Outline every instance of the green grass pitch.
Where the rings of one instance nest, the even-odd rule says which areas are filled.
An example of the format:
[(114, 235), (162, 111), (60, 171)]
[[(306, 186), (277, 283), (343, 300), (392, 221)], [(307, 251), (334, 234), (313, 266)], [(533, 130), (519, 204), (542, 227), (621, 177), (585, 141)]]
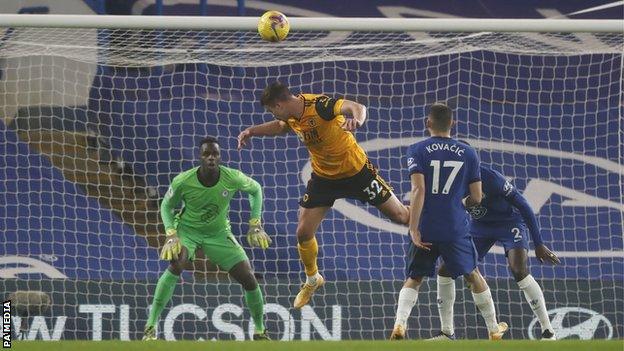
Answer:
[(95, 342), (91, 341), (13, 342), (12, 350), (45, 351), (61, 350), (66, 351), (111, 351), (115, 350), (162, 351), (207, 351), (253, 351), (257, 350), (268, 351), (294, 350), (299, 351), (325, 351), (329, 350), (352, 351), (366, 351), (403, 350), (416, 351), (420, 350), (429, 351), (455, 350), (466, 351), (477, 351), (500, 350), (511, 351), (515, 350), (528, 351), (546, 351), (605, 350), (622, 351), (624, 347), (624, 340), (598, 341), (582, 341), (568, 340), (552, 342), (528, 341), (517, 341), (509, 340), (498, 342), (481, 341), (427, 342), (416, 340), (399, 342), (379, 341), (320, 341), (303, 342), (299, 341), (289, 342), (236, 342), (232, 341), (220, 342), (202, 342), (184, 341), (174, 342), (158, 341), (152, 342), (130, 341), (105, 341)]

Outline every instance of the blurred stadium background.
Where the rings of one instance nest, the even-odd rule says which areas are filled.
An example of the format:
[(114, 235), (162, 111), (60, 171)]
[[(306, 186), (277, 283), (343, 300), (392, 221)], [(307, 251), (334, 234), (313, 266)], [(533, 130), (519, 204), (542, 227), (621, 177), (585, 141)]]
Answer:
[[(404, 249), (408, 239), (396, 226), (377, 220), (374, 210), (357, 212), (351, 202), (342, 202), (322, 224), (320, 267), (332, 283), (302, 313), (289, 308), (301, 276), (295, 245), (296, 210), (307, 168), (307, 152), (295, 137), (254, 140), (252, 149), (238, 153), (235, 137), (243, 127), (269, 119), (255, 100), (264, 85), (277, 78), (300, 90), (347, 97), (369, 106), (370, 120), (356, 135), (401, 197), (410, 186), (402, 171), (401, 156), (410, 142), (423, 135), (425, 105), (442, 99), (457, 108), (458, 135), (481, 146), (481, 159), (512, 178), (530, 201), (539, 217), (546, 243), (562, 255), (562, 266), (546, 267), (531, 259), (531, 272), (543, 285), (548, 308), (561, 336), (584, 339), (624, 338), (624, 281), (622, 168), (624, 147), (622, 54), (613, 52), (573, 55), (530, 55), (491, 50), (421, 54), (406, 59), (384, 60), (321, 59), (298, 62), (296, 57), (267, 58), (270, 64), (260, 66), (261, 57), (248, 66), (235, 52), (221, 64), (190, 57), (162, 65), (140, 65), (140, 54), (129, 61), (106, 51), (106, 47), (139, 45), (129, 36), (108, 35), (106, 31), (83, 31), (78, 41), (103, 50), (76, 53), (57, 46), (48, 54), (33, 46), (33, 54), (7, 52), (21, 33), (5, 27), (0, 54), (0, 221), (0, 292), (7, 295), (17, 290), (44, 291), (51, 297), (51, 310), (28, 319), (27, 339), (139, 339), (155, 284), (166, 264), (157, 258), (164, 234), (157, 207), (172, 177), (195, 164), (197, 142), (207, 134), (220, 138), (225, 164), (245, 171), (263, 184), (265, 192), (264, 228), (276, 239), (267, 252), (247, 250), (267, 297), (271, 336), (281, 340), (386, 338), (393, 321), (396, 295), (403, 279)], [(606, 1), (440, 1), (416, 4), (404, 1), (337, 1), (324, 0), (295, 5), (287, 1), (248, 1), (59, 0), (1, 2), (0, 13), (255, 16), (270, 8), (294, 16), (536, 18), (553, 17), (622, 19), (623, 3)], [(241, 290), (207, 260), (198, 260), (176, 291), (171, 307), (162, 314), (161, 339), (242, 339), (248, 329), (248, 315), (241, 307)], [(505, 257), (498, 252), (489, 256), (481, 267), (491, 284), (500, 318), (511, 323), (511, 339), (537, 338), (533, 315), (507, 271)], [(410, 337), (427, 337), (438, 327), (434, 285), (423, 288), (410, 325)], [(466, 291), (459, 292), (456, 320), (461, 338), (485, 337), (486, 333)], [(246, 199), (233, 202), (231, 217), (234, 233), (244, 233), (248, 216)], [(557, 45), (600, 45), (600, 37), (584, 34), (572, 37), (545, 37)], [(165, 33), (163, 40), (175, 40), (175, 33)]]

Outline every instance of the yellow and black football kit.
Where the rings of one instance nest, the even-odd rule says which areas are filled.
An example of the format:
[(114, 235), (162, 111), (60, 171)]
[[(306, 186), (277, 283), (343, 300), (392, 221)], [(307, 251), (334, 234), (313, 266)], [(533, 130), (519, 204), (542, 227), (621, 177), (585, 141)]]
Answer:
[(311, 178), (307, 185), (306, 192), (299, 204), (303, 207), (310, 208), (326, 206), (332, 206), (336, 199), (345, 198), (357, 199), (376, 206), (388, 200), (392, 195), (392, 190), (378, 174), (376, 168), (370, 163), (365, 152), (357, 143), (352, 133), (341, 128), (346, 119), (341, 113), (343, 100), (315, 94), (301, 94), (297, 96), (304, 101), (304, 110), (302, 115), (299, 119), (292, 117), (287, 120), (289, 126), (306, 146), (310, 154), (313, 171)]

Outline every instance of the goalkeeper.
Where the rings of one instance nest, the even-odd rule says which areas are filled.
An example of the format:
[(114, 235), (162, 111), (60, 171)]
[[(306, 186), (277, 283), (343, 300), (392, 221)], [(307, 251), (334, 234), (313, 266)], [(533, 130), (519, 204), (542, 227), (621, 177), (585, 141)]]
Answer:
[[(161, 253), (161, 258), (170, 262), (168, 269), (163, 273), (158, 282), (148, 321), (145, 327), (143, 340), (156, 340), (155, 326), (160, 314), (172, 296), (176, 285), (185, 265), (194, 259), (196, 249), (201, 248), (207, 257), (241, 284), (245, 291), (244, 296), (245, 302), (251, 313), (255, 327), (254, 340), (268, 340), (264, 324), (264, 306), (263, 295), (251, 267), (248, 257), (233, 235), (228, 217), (230, 200), (238, 190), (248, 193), (251, 206), (251, 215), (247, 240), (250, 246), (265, 249), (271, 244), (271, 240), (261, 227), (262, 189), (256, 181), (237, 170), (225, 167), (220, 165), (220, 148), (215, 138), (207, 137), (201, 141), (200, 148), (201, 165), (184, 172), (174, 178), (161, 204), (161, 214), (166, 230), (166, 241)], [(173, 210), (182, 200), (184, 204), (183, 209), (174, 217)]]

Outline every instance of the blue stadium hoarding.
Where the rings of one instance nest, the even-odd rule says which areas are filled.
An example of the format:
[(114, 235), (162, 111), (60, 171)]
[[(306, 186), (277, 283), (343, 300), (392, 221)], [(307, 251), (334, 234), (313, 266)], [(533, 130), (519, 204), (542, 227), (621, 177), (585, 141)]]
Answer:
[[(358, 7), (348, 0), (322, 0), (311, 2), (294, 2), (287, 0), (276, 0), (265, 3), (246, 2), (245, 16), (259, 15), (270, 8), (278, 9), (287, 15), (311, 17), (321, 16), (350, 17), (433, 17), (504, 18), (542, 18), (555, 16), (577, 18), (605, 18), (618, 19), (622, 18), (621, 5), (614, 1), (602, 0), (591, 0), (580, 2), (553, 0), (532, 0), (526, 1), (514, 0), (501, 2), (496, 0), (481, 1), (477, 0), (467, 0), (463, 1), (445, 0), (434, 2), (420, 2), (416, 3), (403, 0), (370, 0), (358, 1)], [(155, 15), (157, 7), (155, 1), (122, 0), (122, 1), (109, 0), (107, 11), (112, 14)], [(199, 1), (188, 0), (164, 3), (162, 15), (199, 15), (200, 6)], [(213, 16), (238, 16), (238, 2), (208, 1), (207, 14)]]
[[(276, 340), (319, 340), (386, 339), (393, 326), (396, 293), (400, 288), (400, 282), (353, 281), (349, 282), (329, 282), (325, 289), (325, 294), (316, 296), (310, 305), (300, 310), (291, 309), (291, 296), (298, 285), (271, 280), (262, 282), (267, 304), (265, 311), (269, 335)], [(141, 338), (150, 302), (149, 297), (156, 284), (126, 283), (122, 287), (118, 282), (74, 281), (45, 279), (38, 281), (9, 280), (5, 283), (8, 290), (27, 289), (47, 292), (55, 302), (47, 315), (30, 317), (27, 339), (137, 340)], [(188, 282), (180, 284), (172, 301), (164, 311), (158, 324), (159, 338), (167, 340), (249, 340), (253, 327), (239, 287), (208, 280), (205, 284), (195, 285)], [(546, 301), (566, 301), (565, 307), (549, 307), (549, 314), (556, 332), (559, 337), (586, 340), (620, 338), (624, 335), (622, 312), (624, 301), (615, 298), (624, 288), (621, 281), (608, 282), (567, 280), (543, 280)], [(516, 302), (516, 296), (508, 292), (510, 280), (490, 280), (500, 322), (505, 320), (510, 326), (509, 339), (539, 339), (541, 333), (528, 304)], [(422, 287), (418, 302), (408, 322), (408, 336), (412, 339), (431, 337), (439, 327), (436, 303), (435, 282), (429, 281)], [(486, 339), (487, 331), (467, 289), (459, 283), (455, 311), (456, 335), (462, 339)], [(22, 319), (13, 316), (14, 332)], [(592, 289), (594, 284), (601, 284), (602, 290)]]

